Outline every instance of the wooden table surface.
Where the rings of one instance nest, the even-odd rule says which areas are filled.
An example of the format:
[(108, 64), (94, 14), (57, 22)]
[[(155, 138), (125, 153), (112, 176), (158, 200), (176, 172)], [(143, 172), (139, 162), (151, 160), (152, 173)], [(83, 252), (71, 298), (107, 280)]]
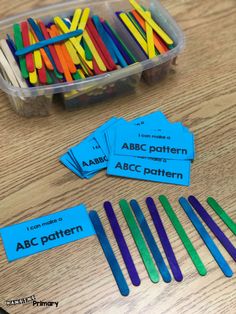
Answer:
[[(46, 251), (11, 263), (7, 261), (1, 240), (0, 243), (0, 305), (11, 313), (33, 314), (38, 313), (215, 313), (236, 313), (236, 276), (230, 279), (225, 277), (215, 262), (194, 228), (178, 204), (178, 197), (194, 194), (205, 204), (208, 195), (215, 197), (231, 217), (236, 221), (236, 87), (235, 0), (187, 0), (179, 1), (163, 0), (163, 4), (175, 18), (184, 31), (186, 38), (186, 48), (179, 58), (176, 70), (172, 71), (167, 79), (155, 86), (141, 85), (136, 94), (90, 106), (82, 106), (75, 112), (65, 112), (59, 109), (48, 117), (27, 119), (16, 115), (10, 108), (7, 97), (0, 92), (0, 135), (1, 139), (0, 166), (0, 227), (17, 223), (51, 213), (83, 203), (90, 209), (96, 209), (100, 215), (128, 282), (130, 282), (119, 252), (103, 210), (103, 201), (110, 200), (113, 204), (138, 269), (142, 282), (140, 287), (131, 287), (130, 297), (125, 298), (120, 295), (102, 251), (95, 236)], [(149, 113), (160, 109), (172, 122), (181, 121), (194, 132), (196, 143), (196, 159), (193, 163), (191, 177), (191, 187), (185, 187), (106, 176), (103, 171), (90, 180), (81, 180), (59, 163), (58, 158), (71, 146), (77, 143), (112, 116), (119, 116), (130, 119)], [(209, 274), (205, 277), (199, 276), (181, 242), (165, 213), (160, 209), (163, 220), (184, 276), (183, 283), (172, 282), (168, 285), (161, 280), (158, 284), (151, 284), (118, 206), (119, 199), (124, 198), (128, 200), (135, 198), (139, 201), (145, 213), (148, 214), (144, 204), (145, 198), (150, 195), (156, 198), (161, 194), (168, 196), (180, 220), (183, 224), (206, 266)], [(1, 0), (1, 18), (32, 8), (55, 2), (51, 0), (17, 0), (13, 1)], [(6, 308), (5, 301), (35, 295), (38, 300), (59, 302), (59, 308), (35, 307), (28, 305), (17, 305)], [(207, 207), (216, 221), (230, 239), (236, 244), (235, 238), (213, 211)], [(236, 272), (235, 263), (216, 239), (221, 251), (232, 268)], [(147, 215), (152, 231), (156, 234), (149, 216)]]

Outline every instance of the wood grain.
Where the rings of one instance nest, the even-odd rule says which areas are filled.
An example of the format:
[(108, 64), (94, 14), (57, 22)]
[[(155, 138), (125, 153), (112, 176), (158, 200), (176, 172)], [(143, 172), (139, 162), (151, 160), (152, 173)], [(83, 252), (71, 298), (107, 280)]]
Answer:
[[(172, 71), (167, 79), (155, 86), (141, 85), (136, 94), (123, 97), (91, 106), (83, 106), (75, 112), (66, 112), (59, 110), (48, 117), (27, 119), (18, 116), (10, 109), (7, 97), (1, 91), (0, 96), (0, 179), (0, 227), (16, 223), (60, 210), (84, 202), (89, 209), (96, 209), (101, 217), (129, 284), (129, 279), (102, 207), (104, 201), (109, 200), (113, 203), (142, 280), (141, 287), (131, 287), (131, 295), (127, 298), (121, 297), (97, 240), (93, 237), (50, 250), (12, 263), (7, 262), (1, 240), (0, 245), (0, 306), (5, 307), (5, 300), (29, 296), (33, 294), (40, 300), (59, 301), (59, 308), (38, 308), (27, 305), (16, 305), (6, 309), (11, 313), (33, 314), (38, 313), (167, 313), (236, 313), (236, 277), (229, 279), (225, 278), (177, 202), (178, 197), (194, 194), (205, 204), (206, 197), (210, 195), (216, 198), (232, 218), (236, 220), (236, 83), (236, 39), (235, 17), (236, 11), (235, 0), (189, 0), (179, 1), (163, 0), (163, 3), (183, 29), (186, 37), (186, 48), (178, 60), (176, 71)], [(191, 187), (183, 187), (109, 177), (102, 172), (89, 181), (79, 179), (58, 162), (59, 156), (112, 116), (121, 116), (129, 120), (157, 109), (162, 110), (171, 121), (182, 121), (194, 132), (196, 139), (196, 159), (192, 165)], [(184, 282), (167, 284), (161, 282), (155, 285), (150, 282), (118, 206), (119, 198), (136, 198), (140, 203), (150, 223), (151, 229), (155, 232), (144, 204), (145, 197), (149, 195), (155, 198), (161, 194), (168, 196), (178, 215), (208, 269), (208, 275), (203, 278), (198, 275), (173, 227), (160, 206), (161, 214), (176, 255), (184, 274)], [(56, 2), (51, 0), (46, 1), (20, 0), (11, 1), (1, 0), (1, 18), (18, 12)], [(210, 208), (209, 211), (235, 245), (235, 238)], [(235, 263), (221, 246), (220, 249), (234, 271), (236, 271)]]

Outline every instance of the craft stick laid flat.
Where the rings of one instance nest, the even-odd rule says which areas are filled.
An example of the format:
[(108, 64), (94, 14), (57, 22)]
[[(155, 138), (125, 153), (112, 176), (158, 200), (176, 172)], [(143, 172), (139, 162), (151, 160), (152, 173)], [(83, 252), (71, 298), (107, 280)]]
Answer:
[(214, 234), (224, 247), (234, 260), (235, 262), (236, 260), (236, 249), (228, 238), (219, 227), (205, 209), (201, 204), (195, 197), (191, 195), (187, 198), (192, 206)]
[(179, 202), (183, 209), (203, 240), (207, 247), (210, 252), (222, 271), (226, 277), (232, 277), (233, 273), (232, 269), (230, 267), (225, 259), (212, 239), (207, 231), (197, 216), (189, 203), (185, 198), (181, 197), (179, 200)]
[(140, 255), (146, 268), (148, 274), (150, 278), (153, 283), (157, 283), (159, 280), (159, 276), (152, 259), (145, 242), (139, 229), (131, 210), (129, 205), (127, 201), (123, 199), (119, 201), (119, 204), (126, 221), (134, 240)]
[(214, 198), (210, 197), (208, 197), (207, 200), (207, 202), (209, 205), (216, 213), (221, 219), (228, 227), (233, 233), (235, 236), (236, 234), (236, 224), (228, 215), (224, 210), (218, 203)]
[(160, 195), (162, 196), (159, 196), (159, 200), (168, 216), (174, 227), (179, 236), (189, 255), (199, 274), (203, 276), (207, 274), (207, 271), (203, 263), (196, 250), (188, 236), (178, 218), (168, 200), (164, 195)]
[(139, 286), (141, 282), (136, 268), (131, 255), (128, 247), (122, 232), (111, 203), (109, 202), (105, 202), (104, 204), (104, 208), (110, 224), (118, 245), (121, 253), (128, 272), (131, 280), (134, 286)]
[(180, 268), (176, 258), (170, 242), (159, 214), (155, 204), (152, 198), (150, 197), (146, 198), (146, 203), (151, 216), (155, 227), (161, 242), (167, 258), (175, 280), (179, 282), (183, 280), (183, 276)]
[(120, 291), (121, 295), (126, 296), (130, 295), (129, 294), (129, 288), (123, 274), (119, 264), (113, 251), (102, 224), (100, 219), (96, 211), (89, 211), (89, 216), (94, 227), (97, 236), (104, 253), (105, 256), (110, 267), (117, 284)]
[(130, 200), (130, 205), (134, 213), (148, 245), (155, 261), (158, 268), (163, 279), (167, 283), (171, 281), (171, 276), (169, 271), (166, 265), (158, 247), (150, 229), (147, 222), (145, 217), (137, 201), (135, 200)]

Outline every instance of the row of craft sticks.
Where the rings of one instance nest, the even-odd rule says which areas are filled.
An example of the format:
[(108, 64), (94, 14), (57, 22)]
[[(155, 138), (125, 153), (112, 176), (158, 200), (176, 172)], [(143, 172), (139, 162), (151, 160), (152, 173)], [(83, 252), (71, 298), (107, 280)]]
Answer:
[[(171, 279), (171, 273), (176, 281), (181, 282), (183, 279), (183, 275), (166, 231), (158, 209), (153, 199), (149, 196), (146, 200), (146, 204), (167, 259), (171, 272), (169, 270), (158, 247), (155, 237), (152, 233), (144, 214), (141, 208), (136, 200), (131, 200), (130, 203), (123, 199), (119, 203), (122, 212), (147, 272), (152, 282), (156, 284), (159, 280), (159, 272), (164, 282), (170, 283)], [(226, 277), (230, 277), (234, 274), (226, 260), (199, 218), (199, 215), (203, 221), (210, 229), (232, 258), (236, 262), (236, 249), (229, 239), (198, 200), (194, 196), (190, 196), (188, 200), (182, 197), (179, 199), (179, 203), (191, 222), (194, 226), (223, 273)], [(129, 293), (129, 288), (120, 266), (113, 251), (100, 219), (96, 211), (90, 211), (90, 218), (94, 226), (97, 236), (116, 281), (121, 294), (126, 297)], [(138, 272), (117, 218), (111, 203), (105, 201), (104, 206), (105, 211), (131, 281), (134, 286), (140, 285), (141, 281)], [(201, 276), (205, 276), (207, 272), (206, 268), (194, 245), (188, 235), (167, 198), (164, 195), (160, 195), (159, 200), (183, 244), (197, 271)], [(214, 199), (210, 197), (206, 201), (235, 235), (236, 224), (232, 220)]]

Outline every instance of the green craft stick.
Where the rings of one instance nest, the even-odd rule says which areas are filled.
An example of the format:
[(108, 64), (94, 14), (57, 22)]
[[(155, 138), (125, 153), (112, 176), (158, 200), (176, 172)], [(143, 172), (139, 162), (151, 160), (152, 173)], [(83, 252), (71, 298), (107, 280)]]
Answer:
[(47, 84), (51, 84), (54, 83), (54, 82), (49, 72), (48, 71), (47, 69), (46, 72)]
[(207, 274), (207, 271), (202, 261), (192, 243), (185, 231), (176, 214), (175, 213), (168, 200), (164, 195), (160, 195), (162, 196), (159, 196), (159, 200), (168, 216), (175, 229), (179, 236), (189, 255), (199, 274), (203, 276)]
[[(14, 34), (14, 38), (17, 50), (20, 50), (24, 48), (23, 42), (20, 25), (18, 24), (14, 24), (13, 27)], [(19, 60), (20, 65), (21, 73), (24, 79), (30, 78), (29, 77), (29, 73), (27, 69), (25, 56), (21, 56), (20, 55)]]
[(127, 201), (123, 199), (119, 201), (119, 203), (120, 207), (125, 218), (128, 226), (130, 230), (137, 247), (139, 252), (147, 271), (150, 278), (152, 282), (157, 283), (159, 280), (159, 275), (150, 254), (137, 224), (131, 210)]
[(134, 63), (137, 62), (138, 62), (136, 58), (131, 52), (128, 48), (123, 42), (119, 35), (118, 34), (109, 23), (110, 22), (106, 21), (105, 22), (110, 29), (111, 31), (114, 35), (119, 41), (120, 43), (126, 51), (127, 53), (133, 61)]
[(235, 236), (236, 234), (236, 223), (234, 223), (234, 222), (223, 209), (217, 202), (214, 198), (210, 197), (208, 197), (207, 200), (207, 202), (210, 206), (222, 220), (228, 227), (233, 233)]
[(72, 74), (74, 80), (78, 80), (82, 78), (81, 77), (78, 72)]
[(85, 55), (86, 59), (91, 61), (93, 58), (93, 56), (91, 50), (90, 51), (89, 47), (84, 39), (82, 37), (82, 44), (85, 51)]

